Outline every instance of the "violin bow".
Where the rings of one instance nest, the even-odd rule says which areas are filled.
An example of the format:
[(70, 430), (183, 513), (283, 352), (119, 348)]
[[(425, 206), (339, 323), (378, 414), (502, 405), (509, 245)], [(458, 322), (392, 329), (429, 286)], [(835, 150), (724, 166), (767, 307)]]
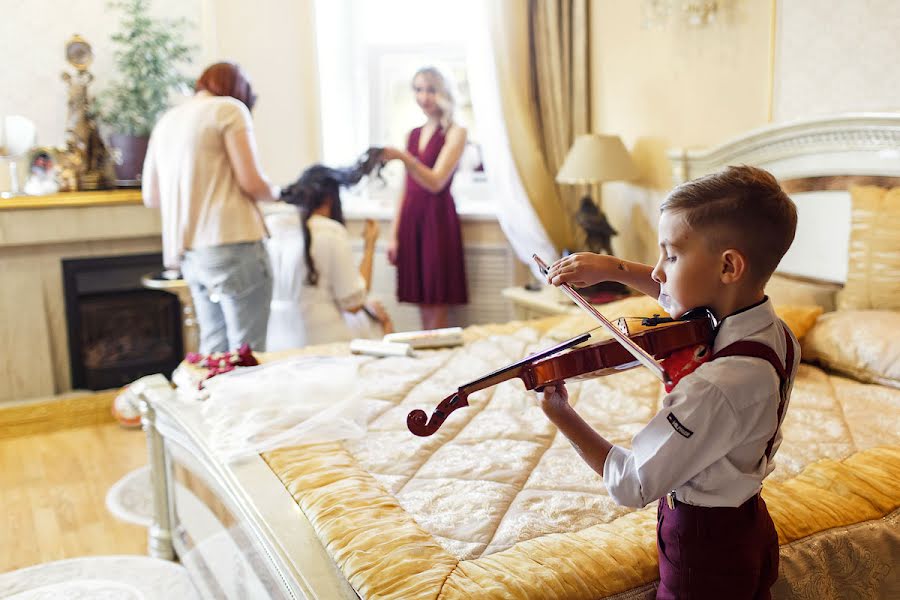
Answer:
[[(651, 355), (616, 327), (568, 283), (563, 283), (558, 287), (580, 307), (601, 323), (624, 348), (638, 361), (649, 369), (651, 373), (665, 383), (671, 382), (671, 378), (663, 366)], [(549, 266), (536, 254), (532, 256), (544, 276), (548, 275)]]

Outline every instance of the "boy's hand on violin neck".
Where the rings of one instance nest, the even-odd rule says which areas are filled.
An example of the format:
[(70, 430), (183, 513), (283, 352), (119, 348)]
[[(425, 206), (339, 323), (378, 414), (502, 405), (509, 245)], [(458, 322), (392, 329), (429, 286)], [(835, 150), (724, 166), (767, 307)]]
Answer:
[(556, 423), (557, 419), (562, 417), (571, 410), (568, 400), (569, 396), (566, 387), (561, 383), (555, 386), (546, 386), (540, 396), (541, 408), (552, 422)]
[(599, 435), (592, 427), (581, 418), (568, 402), (568, 393), (564, 383), (560, 383), (555, 386), (546, 386), (541, 396), (541, 406), (548, 418), (571, 443), (577, 452), (593, 470), (602, 476), (606, 459), (612, 444)]
[(550, 266), (548, 272), (548, 279), (552, 284), (557, 286), (567, 283), (576, 287), (586, 287), (604, 281), (617, 280), (616, 273), (624, 269), (623, 261), (612, 256), (587, 252), (579, 252), (560, 259)]

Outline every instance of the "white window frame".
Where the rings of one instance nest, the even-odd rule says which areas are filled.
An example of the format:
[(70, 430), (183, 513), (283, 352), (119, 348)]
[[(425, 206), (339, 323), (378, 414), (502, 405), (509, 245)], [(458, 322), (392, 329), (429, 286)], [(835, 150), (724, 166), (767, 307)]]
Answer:
[[(316, 11), (320, 101), (322, 113), (323, 163), (333, 165), (349, 164), (369, 146), (390, 144), (403, 147), (406, 139), (387, 139), (386, 99), (385, 63), (404, 54), (428, 56), (428, 60), (410, 69), (410, 78), (416, 68), (426, 62), (439, 66), (443, 63), (467, 63), (468, 44), (466, 40), (428, 44), (415, 43), (366, 44), (360, 12), (352, 10), (352, 0), (316, 0)], [(385, 170), (386, 186), (376, 181), (355, 191), (350, 195), (388, 208), (402, 195), (405, 175), (401, 165), (391, 163)], [(488, 179), (484, 172), (457, 173), (451, 189), (458, 206), (490, 201), (491, 191)], [(408, 131), (424, 122), (423, 116), (422, 121), (410, 123)]]

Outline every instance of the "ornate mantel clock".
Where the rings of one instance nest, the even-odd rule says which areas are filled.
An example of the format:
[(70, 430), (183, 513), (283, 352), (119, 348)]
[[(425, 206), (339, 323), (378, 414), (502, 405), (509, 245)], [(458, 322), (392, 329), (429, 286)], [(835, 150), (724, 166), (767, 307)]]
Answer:
[(109, 155), (99, 133), (91, 108), (88, 86), (93, 81), (93, 76), (88, 69), (93, 60), (93, 54), (90, 44), (76, 33), (65, 45), (66, 61), (76, 69), (74, 76), (67, 72), (62, 72), (62, 80), (68, 84), (68, 107), (65, 137), (66, 146), (61, 156), (61, 189), (65, 191), (93, 190), (106, 188), (111, 180)]

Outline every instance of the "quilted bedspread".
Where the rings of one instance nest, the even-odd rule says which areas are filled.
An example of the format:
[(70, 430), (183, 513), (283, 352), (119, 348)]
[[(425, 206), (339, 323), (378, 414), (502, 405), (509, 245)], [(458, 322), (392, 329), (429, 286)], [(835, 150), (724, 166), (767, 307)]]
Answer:
[[(262, 455), (301, 507), (346, 578), (362, 598), (604, 598), (639, 589), (658, 580), (655, 529), (655, 503), (639, 511), (619, 506), (608, 496), (601, 477), (588, 468), (543, 414), (535, 396), (514, 379), (469, 397), (470, 407), (455, 411), (433, 437), (417, 438), (406, 429), (406, 416), (413, 408), (431, 409), (460, 385), (586, 328), (583, 317), (575, 316), (467, 329), (464, 347), (426, 353), (420, 357), (372, 359), (359, 367), (368, 406), (368, 434), (360, 440), (285, 448)], [(763, 492), (783, 545), (829, 529), (884, 518), (900, 506), (900, 390), (861, 384), (804, 364), (798, 373), (774, 474), (766, 480)], [(662, 386), (641, 368), (570, 385), (570, 398), (580, 414), (614, 443), (629, 446), (632, 437), (660, 407)]]

